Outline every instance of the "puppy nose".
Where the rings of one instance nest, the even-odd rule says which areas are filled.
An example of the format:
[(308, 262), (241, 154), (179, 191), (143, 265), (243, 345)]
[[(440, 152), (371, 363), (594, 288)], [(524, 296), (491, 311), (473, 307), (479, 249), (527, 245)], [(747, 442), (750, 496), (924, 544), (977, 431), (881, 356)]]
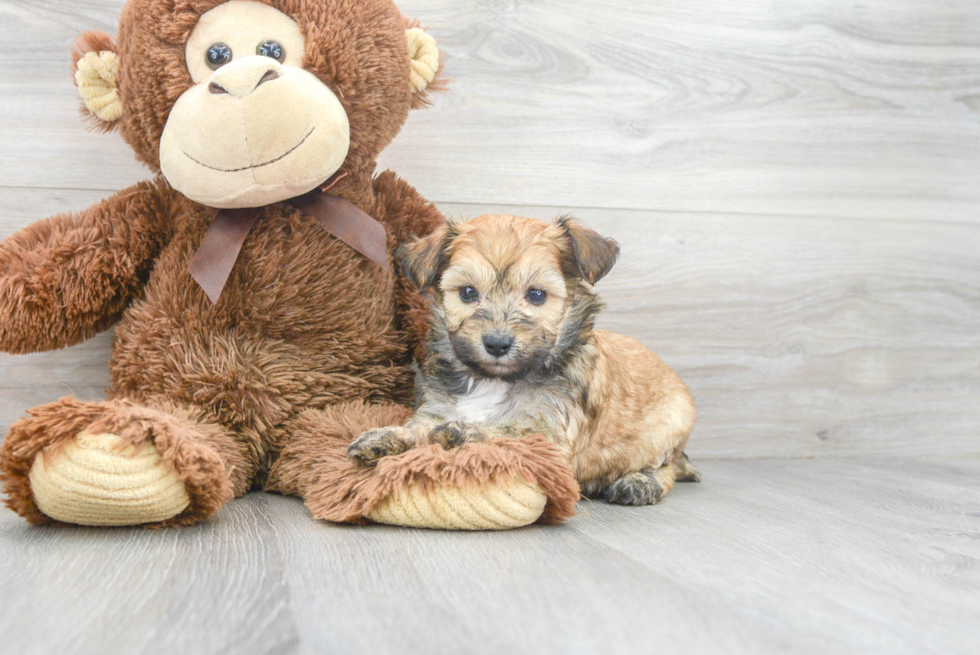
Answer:
[(498, 335), (485, 335), (483, 338), (483, 343), (486, 350), (490, 355), (497, 357), (501, 357), (508, 353), (513, 344), (513, 337), (509, 335)]

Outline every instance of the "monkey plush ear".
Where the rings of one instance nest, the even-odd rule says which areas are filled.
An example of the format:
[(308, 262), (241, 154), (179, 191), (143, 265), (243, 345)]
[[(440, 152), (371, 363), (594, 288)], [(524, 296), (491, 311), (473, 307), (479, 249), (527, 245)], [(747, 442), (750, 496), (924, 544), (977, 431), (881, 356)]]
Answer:
[(82, 112), (91, 118), (95, 126), (102, 131), (110, 131), (123, 116), (124, 111), (119, 96), (117, 86), (117, 78), (119, 70), (119, 59), (115, 45), (109, 36), (101, 32), (85, 32), (78, 38), (72, 51), (72, 72), (83, 103)]
[(618, 258), (620, 250), (619, 245), (615, 240), (603, 237), (594, 231), (582, 226), (575, 220), (566, 216), (556, 219), (556, 224), (563, 228), (571, 243), (571, 262), (576, 270), (575, 272), (591, 284), (595, 284), (610, 271)]
[(421, 290), (425, 290), (435, 285), (438, 281), (441, 271), (449, 256), (449, 247), (453, 239), (459, 234), (453, 223), (446, 223), (438, 228), (426, 237), (419, 238), (410, 243), (402, 245), (396, 252), (396, 256), (407, 278), (417, 287)]
[(407, 21), (406, 35), (411, 63), (410, 84), (413, 94), (412, 108), (416, 109), (430, 105), (429, 92), (442, 91), (445, 87), (445, 81), (438, 76), (441, 71), (440, 54), (435, 39), (419, 26), (418, 21)]

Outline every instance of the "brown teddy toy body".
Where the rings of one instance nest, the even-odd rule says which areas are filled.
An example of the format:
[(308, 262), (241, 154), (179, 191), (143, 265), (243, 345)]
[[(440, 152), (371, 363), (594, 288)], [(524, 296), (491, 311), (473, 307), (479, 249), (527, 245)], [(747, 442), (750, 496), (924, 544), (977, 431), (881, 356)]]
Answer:
[[(79, 40), (76, 80), (94, 120), (105, 130), (118, 127), (141, 161), (163, 174), (76, 214), (56, 216), (27, 227), (0, 244), (0, 348), (13, 354), (70, 346), (118, 322), (112, 356), (110, 399), (95, 403), (68, 398), (37, 408), (13, 425), (0, 450), (0, 464), (8, 505), (34, 524), (56, 521), (94, 525), (180, 525), (202, 520), (254, 486), (303, 497), (316, 517), (337, 520), (375, 519), (431, 527), (505, 527), (568, 515), (578, 493), (572, 478), (546, 440), (468, 446), (454, 453), (425, 447), (368, 471), (358, 470), (344, 457), (348, 441), (367, 428), (405, 421), (412, 392), (411, 358), (425, 331), (425, 303), (395, 270), (390, 253), (401, 243), (441, 224), (439, 212), (393, 172), (374, 177), (375, 159), (401, 128), (411, 108), (424, 105), (438, 68), (432, 39), (406, 22), (390, 0), (188, 0), (130, 0), (122, 14), (117, 46), (105, 35), (88, 33)], [(384, 225), (381, 266), (363, 254), (364, 230), (344, 220), (351, 212)], [(222, 257), (232, 265), (211, 299), (191, 271), (201, 261), (213, 271)], [(308, 208), (329, 181), (328, 192), (347, 212), (321, 221)], [(231, 247), (212, 231), (222, 221), (240, 230), (241, 243)], [(218, 255), (201, 251), (206, 236), (218, 243)]]

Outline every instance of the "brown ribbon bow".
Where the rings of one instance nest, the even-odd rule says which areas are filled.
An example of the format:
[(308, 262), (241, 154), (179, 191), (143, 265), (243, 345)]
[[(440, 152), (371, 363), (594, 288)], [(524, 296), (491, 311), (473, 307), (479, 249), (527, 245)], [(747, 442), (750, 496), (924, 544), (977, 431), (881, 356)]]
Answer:
[[(212, 223), (188, 269), (191, 275), (213, 303), (217, 303), (250, 230), (263, 208), (221, 210)], [(290, 204), (318, 221), (324, 230), (339, 239), (383, 268), (386, 264), (387, 238), (384, 226), (352, 203), (338, 196), (318, 190), (290, 200)]]

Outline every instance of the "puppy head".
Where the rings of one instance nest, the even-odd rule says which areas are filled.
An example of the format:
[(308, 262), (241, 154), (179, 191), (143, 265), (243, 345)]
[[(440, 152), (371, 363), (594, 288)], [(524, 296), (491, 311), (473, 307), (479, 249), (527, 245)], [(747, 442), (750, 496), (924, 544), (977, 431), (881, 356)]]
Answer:
[(589, 289), (610, 270), (619, 254), (618, 245), (564, 216), (551, 224), (508, 215), (483, 215), (467, 223), (449, 223), (430, 235), (402, 248), (398, 254), (407, 276), (419, 287), (435, 289), (434, 322), (438, 341), (444, 336), (453, 357), (479, 376), (514, 380), (553, 363), (591, 332), (594, 315), (602, 305)]

